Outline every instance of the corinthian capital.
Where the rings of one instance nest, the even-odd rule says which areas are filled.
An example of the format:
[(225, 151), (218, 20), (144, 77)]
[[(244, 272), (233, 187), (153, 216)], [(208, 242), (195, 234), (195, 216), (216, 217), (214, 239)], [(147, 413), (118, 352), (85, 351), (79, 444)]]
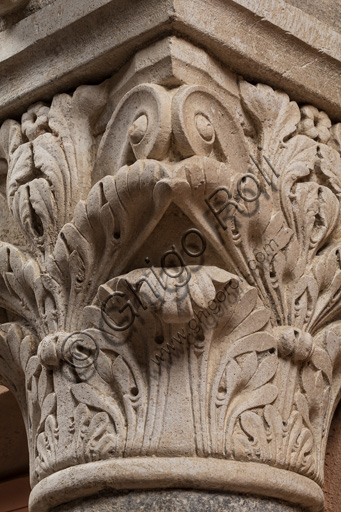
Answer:
[[(340, 394), (341, 338), (340, 195), (341, 191), (340, 124), (333, 124), (327, 114), (310, 105), (300, 106), (285, 93), (260, 83), (255, 85), (233, 74), (191, 43), (171, 37), (143, 50), (117, 75), (100, 85), (79, 87), (73, 94), (57, 94), (51, 102), (33, 104), (19, 121), (5, 120), (0, 131), (0, 156), (6, 178), (2, 188), (11, 214), (28, 241), (25, 247), (0, 242), (0, 304), (3, 309), (0, 337), (0, 372), (3, 383), (12, 390), (20, 403), (29, 441), (32, 490), (30, 512), (81, 510), (75, 500), (83, 500), (82, 510), (94, 510), (96, 497), (103, 490), (102, 506), (113, 506), (119, 490), (191, 489), (264, 496), (263, 511), (277, 498), (277, 510), (295, 510), (295, 505), (321, 511), (324, 457), (330, 422)], [(221, 493), (220, 511), (227, 506)]]

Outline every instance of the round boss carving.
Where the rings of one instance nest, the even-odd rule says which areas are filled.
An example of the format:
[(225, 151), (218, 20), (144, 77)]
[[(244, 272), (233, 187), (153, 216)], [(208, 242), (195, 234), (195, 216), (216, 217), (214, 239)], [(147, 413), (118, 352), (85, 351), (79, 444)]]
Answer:
[(215, 133), (213, 125), (205, 115), (200, 113), (196, 115), (195, 120), (196, 127), (200, 136), (201, 136), (203, 140), (209, 143), (213, 143), (215, 138)]
[(144, 114), (137, 118), (131, 126), (129, 130), (129, 135), (130, 141), (132, 145), (136, 145), (140, 143), (143, 139), (147, 132), (148, 124), (148, 120), (147, 116)]

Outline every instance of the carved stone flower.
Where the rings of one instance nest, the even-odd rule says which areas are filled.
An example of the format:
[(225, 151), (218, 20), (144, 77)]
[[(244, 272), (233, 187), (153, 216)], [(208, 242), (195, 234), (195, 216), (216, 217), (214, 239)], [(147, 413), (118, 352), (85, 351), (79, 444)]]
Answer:
[(327, 143), (330, 138), (330, 132), (331, 122), (328, 116), (324, 111), (320, 111), (316, 108), (312, 106), (306, 105), (300, 109), (301, 113), (301, 120), (298, 126), (298, 132), (311, 138), (323, 143)]
[(25, 134), (29, 141), (36, 139), (40, 135), (50, 131), (48, 124), (48, 119), (49, 107), (44, 104), (44, 103), (40, 102), (31, 106), (28, 110), (22, 117), (22, 130), (24, 134)]
[(314, 350), (313, 338), (310, 334), (300, 329), (289, 326), (277, 327), (275, 331), (277, 335), (279, 354), (284, 358), (290, 355), (295, 362), (309, 360)]
[[(99, 289), (99, 299), (101, 303), (101, 311), (96, 308), (89, 307), (85, 308), (92, 314), (91, 320), (92, 324), (99, 312), (111, 318), (107, 325), (113, 325), (122, 314), (132, 302), (142, 305), (139, 311), (142, 315), (142, 310), (153, 310), (166, 323), (185, 323), (194, 318), (194, 308), (207, 309), (215, 299), (219, 289), (231, 282), (235, 290), (238, 285), (238, 281), (235, 275), (213, 266), (190, 266), (166, 268), (140, 269), (132, 271), (127, 274), (113, 279)], [(120, 294), (123, 298), (121, 303), (113, 299)], [(125, 330), (129, 327), (123, 327), (116, 330)], [(99, 324), (104, 324), (101, 318)], [(134, 291), (133, 295), (129, 292)]]
[[(154, 269), (154, 273), (148, 272), (149, 283), (143, 282), (140, 291), (141, 301), (148, 307), (159, 313), (164, 322), (169, 323), (178, 323), (190, 321), (194, 316), (194, 306), (200, 309), (207, 309), (216, 296), (219, 285), (225, 285), (233, 280), (237, 282), (236, 276), (217, 267), (209, 266), (199, 267), (188, 266), (184, 267), (162, 268)], [(142, 271), (135, 271), (146, 275), (146, 270), (142, 269)]]

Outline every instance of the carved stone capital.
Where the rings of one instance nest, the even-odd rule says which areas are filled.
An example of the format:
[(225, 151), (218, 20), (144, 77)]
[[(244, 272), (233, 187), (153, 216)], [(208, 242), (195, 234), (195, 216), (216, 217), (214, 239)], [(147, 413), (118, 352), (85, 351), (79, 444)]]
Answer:
[(8, 209), (28, 240), (26, 248), (0, 242), (0, 300), (3, 321), (0, 332), (0, 372), (3, 382), (17, 396), (25, 421), (29, 441), (32, 487), (31, 512), (45, 512), (72, 500), (107, 490), (179, 488), (239, 492), (279, 499), (317, 511), (321, 510), (324, 456), (329, 426), (339, 398), (341, 371), (341, 262), (340, 258), (341, 124), (332, 124), (327, 114), (310, 105), (299, 107), (286, 93), (236, 77), (203, 51), (178, 38), (167, 38), (138, 53), (120, 74), (98, 86), (82, 86), (73, 93), (56, 95), (51, 102), (32, 104), (20, 121), (6, 120), (0, 129), (0, 161)]

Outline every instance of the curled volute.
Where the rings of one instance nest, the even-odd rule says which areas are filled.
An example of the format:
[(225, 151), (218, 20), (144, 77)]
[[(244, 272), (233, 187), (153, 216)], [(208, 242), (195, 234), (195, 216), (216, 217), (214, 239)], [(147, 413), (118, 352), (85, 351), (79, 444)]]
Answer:
[(229, 111), (209, 90), (201, 86), (184, 86), (179, 88), (173, 99), (172, 106), (172, 127), (177, 148), (184, 159), (194, 155), (203, 156), (213, 156), (218, 160), (226, 162), (236, 170), (243, 171), (247, 168), (248, 154), (244, 136), (240, 125), (235, 118), (234, 113)]
[(171, 118), (170, 103), (171, 99), (166, 90), (157, 85), (149, 84), (144, 84), (134, 88), (121, 100), (113, 114), (101, 142), (94, 172), (94, 181), (96, 182), (107, 174), (114, 174), (126, 164), (130, 164), (137, 160), (147, 158), (161, 160), (165, 157), (169, 148), (171, 132)]

